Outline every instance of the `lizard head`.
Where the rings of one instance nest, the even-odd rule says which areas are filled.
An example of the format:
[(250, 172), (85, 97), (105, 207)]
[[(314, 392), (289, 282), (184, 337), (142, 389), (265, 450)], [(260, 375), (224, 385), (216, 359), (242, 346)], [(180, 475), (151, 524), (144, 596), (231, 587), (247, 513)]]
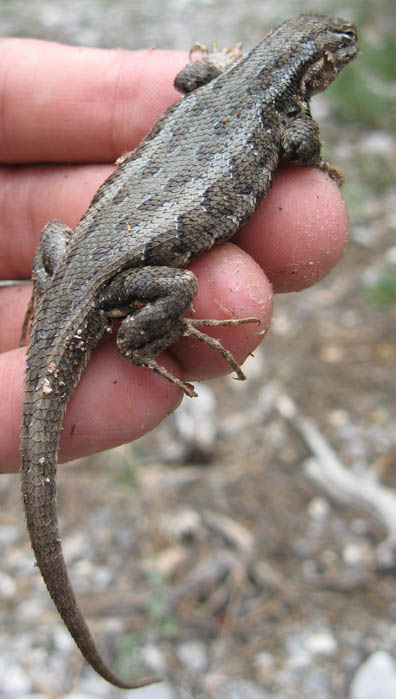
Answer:
[(344, 66), (354, 59), (359, 49), (356, 30), (354, 25), (342, 19), (316, 15), (303, 15), (298, 19), (310, 26), (310, 35), (309, 39), (315, 42), (318, 59), (307, 70), (303, 78), (303, 90), (308, 97), (327, 88)]

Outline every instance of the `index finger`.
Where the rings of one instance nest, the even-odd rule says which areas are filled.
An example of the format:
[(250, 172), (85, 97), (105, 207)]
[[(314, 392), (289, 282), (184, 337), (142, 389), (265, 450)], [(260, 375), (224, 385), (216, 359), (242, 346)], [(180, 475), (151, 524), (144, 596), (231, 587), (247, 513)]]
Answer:
[(3, 109), (0, 137), (0, 161), (4, 163), (57, 162), (112, 162), (123, 152), (134, 148), (167, 107), (180, 96), (173, 87), (173, 80), (177, 73), (187, 62), (187, 53), (148, 49), (142, 51), (106, 50), (66, 46), (37, 39), (0, 39), (0, 80)]

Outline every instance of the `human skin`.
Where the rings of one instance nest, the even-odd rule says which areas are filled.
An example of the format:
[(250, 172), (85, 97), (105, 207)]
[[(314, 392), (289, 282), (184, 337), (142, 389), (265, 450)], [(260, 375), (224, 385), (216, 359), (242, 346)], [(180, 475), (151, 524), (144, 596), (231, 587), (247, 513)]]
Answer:
[[(0, 39), (0, 89), (3, 107), (0, 146), (0, 279), (28, 279), (42, 226), (54, 217), (74, 228), (101, 182), (115, 169), (113, 163), (121, 153), (133, 149), (166, 108), (181, 96), (172, 88), (173, 77), (187, 61), (187, 54), (152, 50), (138, 52), (112, 51), (65, 46), (27, 39)], [(199, 290), (193, 304), (194, 318), (258, 316), (262, 323), (209, 330), (241, 361), (253, 351), (264, 335), (271, 319), (274, 292), (299, 291), (319, 281), (335, 264), (345, 248), (349, 219), (341, 193), (329, 176), (316, 168), (298, 168), (283, 163), (275, 177), (274, 185), (255, 215), (230, 242), (210, 250), (189, 266), (198, 276)], [(60, 444), (60, 462), (103, 450), (134, 439), (154, 428), (181, 400), (180, 390), (146, 368), (134, 367), (118, 353), (113, 337), (99, 343), (67, 408)], [(23, 394), (25, 351), (18, 343), (31, 286), (0, 287), (0, 435), (0, 472), (18, 470), (18, 446)], [(159, 356), (160, 362), (183, 380), (203, 380), (229, 372), (229, 368), (220, 355), (198, 341), (189, 338), (181, 340)]]

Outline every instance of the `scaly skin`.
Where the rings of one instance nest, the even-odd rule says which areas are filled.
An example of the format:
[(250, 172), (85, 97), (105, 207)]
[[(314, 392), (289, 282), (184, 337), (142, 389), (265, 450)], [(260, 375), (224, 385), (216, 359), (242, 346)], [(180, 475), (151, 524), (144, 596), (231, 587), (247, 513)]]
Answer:
[[(166, 112), (136, 151), (123, 157), (114, 173), (100, 188), (74, 233), (60, 222), (50, 222), (43, 231), (33, 270), (34, 290), (32, 307), (27, 316), (33, 316), (28, 355), (21, 441), (22, 492), (27, 524), (38, 566), (59, 613), (87, 661), (104, 679), (121, 688), (136, 688), (155, 680), (123, 682), (106, 666), (98, 652), (74, 597), (61, 548), (56, 514), (55, 481), (59, 437), (66, 404), (107, 324), (122, 318), (116, 341), (122, 354), (135, 364), (148, 366), (175, 383), (190, 396), (194, 389), (171, 375), (155, 361), (155, 356), (182, 335), (194, 335), (219, 350), (242, 379), (241, 367), (221, 345), (198, 330), (197, 325), (214, 325), (217, 321), (193, 321), (182, 318), (196, 292), (196, 278), (183, 268), (208, 248), (229, 239), (252, 214), (268, 192), (281, 156), (301, 165), (316, 165), (337, 176), (321, 159), (318, 129), (309, 112), (309, 97), (315, 92), (325, 89), (341, 69), (354, 58), (358, 50), (355, 29), (344, 20), (308, 15), (281, 24), (244, 58), (227, 69), (214, 67), (216, 55), (205, 56), (202, 62), (190, 64), (177, 78), (177, 86), (188, 94)], [(236, 325), (256, 319), (232, 319), (216, 323)]]

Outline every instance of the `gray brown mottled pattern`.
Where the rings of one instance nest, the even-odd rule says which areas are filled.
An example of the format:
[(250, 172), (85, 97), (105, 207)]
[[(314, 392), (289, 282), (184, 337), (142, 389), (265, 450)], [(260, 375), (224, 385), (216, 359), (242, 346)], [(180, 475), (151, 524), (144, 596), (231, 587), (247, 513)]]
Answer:
[[(243, 375), (238, 363), (220, 344), (204, 335), (196, 326), (217, 323), (187, 320), (183, 317), (197, 290), (195, 275), (182, 268), (210, 247), (229, 239), (252, 214), (268, 191), (281, 156), (301, 165), (317, 165), (337, 176), (320, 158), (318, 128), (310, 116), (309, 99), (313, 93), (325, 89), (338, 73), (357, 53), (356, 33), (350, 23), (322, 16), (304, 15), (280, 25), (244, 58), (217, 76), (210, 54), (198, 66), (193, 63), (179, 76), (177, 87), (189, 93), (166, 112), (134, 153), (128, 155), (98, 191), (74, 232), (56, 220), (44, 228), (34, 264), (33, 318), (28, 356), (21, 442), (22, 491), (27, 523), (37, 562), (57, 609), (86, 659), (103, 678), (122, 688), (134, 688), (150, 682), (123, 683), (103, 662), (78, 607), (69, 580), (60, 545), (55, 504), (55, 478), (59, 437), (66, 404), (107, 324), (122, 318), (117, 340), (121, 353), (136, 364), (149, 366), (193, 396), (193, 387), (168, 374), (155, 360), (156, 354), (183, 335), (194, 335), (219, 350), (242, 379)], [(256, 319), (218, 321), (235, 325)]]

